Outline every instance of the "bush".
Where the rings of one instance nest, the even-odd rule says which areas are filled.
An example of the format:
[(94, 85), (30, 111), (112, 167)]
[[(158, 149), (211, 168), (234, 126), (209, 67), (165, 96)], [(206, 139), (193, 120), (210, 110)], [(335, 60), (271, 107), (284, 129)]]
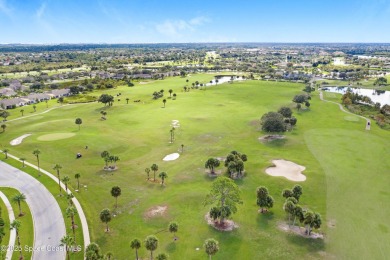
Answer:
[(283, 115), (279, 113), (275, 112), (269, 112), (265, 114), (264, 114), (261, 119), (262, 130), (266, 132), (285, 132), (287, 128), (286, 129), (286, 124), (285, 124)]

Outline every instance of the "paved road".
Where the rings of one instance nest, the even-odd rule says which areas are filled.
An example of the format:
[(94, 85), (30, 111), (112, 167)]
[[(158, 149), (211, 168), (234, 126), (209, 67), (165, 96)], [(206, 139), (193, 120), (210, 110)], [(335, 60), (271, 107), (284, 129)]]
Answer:
[(32, 259), (42, 260), (46, 259), (55, 260), (63, 260), (66, 256), (65, 251), (58, 251), (60, 240), (66, 233), (65, 223), (60, 208), (55, 199), (49, 191), (38, 181), (29, 175), (5, 163), (0, 161), (0, 186), (5, 187), (11, 187), (17, 189), (26, 195), (26, 201), (29, 206), (33, 217), (34, 227), (34, 250)]

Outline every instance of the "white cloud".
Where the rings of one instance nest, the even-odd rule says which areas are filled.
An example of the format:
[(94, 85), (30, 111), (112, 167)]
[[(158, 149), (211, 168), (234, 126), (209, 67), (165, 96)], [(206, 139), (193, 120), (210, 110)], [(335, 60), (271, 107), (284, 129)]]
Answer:
[(12, 16), (12, 8), (7, 4), (6, 0), (0, 0), (0, 13), (2, 13), (10, 17)]
[(187, 30), (194, 31), (197, 27), (202, 25), (210, 21), (211, 20), (205, 17), (196, 17), (188, 21), (182, 20), (166, 20), (163, 22), (155, 26), (156, 30), (160, 33), (168, 36), (172, 36), (176, 37), (181, 35), (181, 33)]
[(42, 3), (41, 5), (37, 10), (35, 14), (38, 19), (39, 19), (44, 15), (46, 8), (46, 3)]

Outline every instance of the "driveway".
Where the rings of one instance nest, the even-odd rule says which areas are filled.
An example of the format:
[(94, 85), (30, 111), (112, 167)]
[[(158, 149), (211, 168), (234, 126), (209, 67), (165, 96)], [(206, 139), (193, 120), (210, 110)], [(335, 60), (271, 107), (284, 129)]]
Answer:
[[(25, 194), (27, 204), (29, 205), (33, 219), (34, 225), (34, 249), (32, 259), (43, 259), (64, 260), (66, 255), (64, 248), (59, 246), (61, 239), (66, 233), (65, 223), (60, 208), (51, 193), (38, 181), (29, 175), (1, 161), (0, 162), (0, 186), (14, 188)], [(23, 228), (23, 218), (21, 218), (22, 224), (21, 228)]]

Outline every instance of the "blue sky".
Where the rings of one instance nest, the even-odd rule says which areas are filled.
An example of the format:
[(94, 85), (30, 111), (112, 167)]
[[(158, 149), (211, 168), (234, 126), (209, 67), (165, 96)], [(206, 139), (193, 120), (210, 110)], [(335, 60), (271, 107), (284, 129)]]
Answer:
[(151, 43), (174, 42), (390, 42), (390, 0), (258, 0), (235, 1), (199, 0), (186, 1), (166, 0), (130, 0), (126, 1), (110, 0), (0, 0), (0, 43)]

